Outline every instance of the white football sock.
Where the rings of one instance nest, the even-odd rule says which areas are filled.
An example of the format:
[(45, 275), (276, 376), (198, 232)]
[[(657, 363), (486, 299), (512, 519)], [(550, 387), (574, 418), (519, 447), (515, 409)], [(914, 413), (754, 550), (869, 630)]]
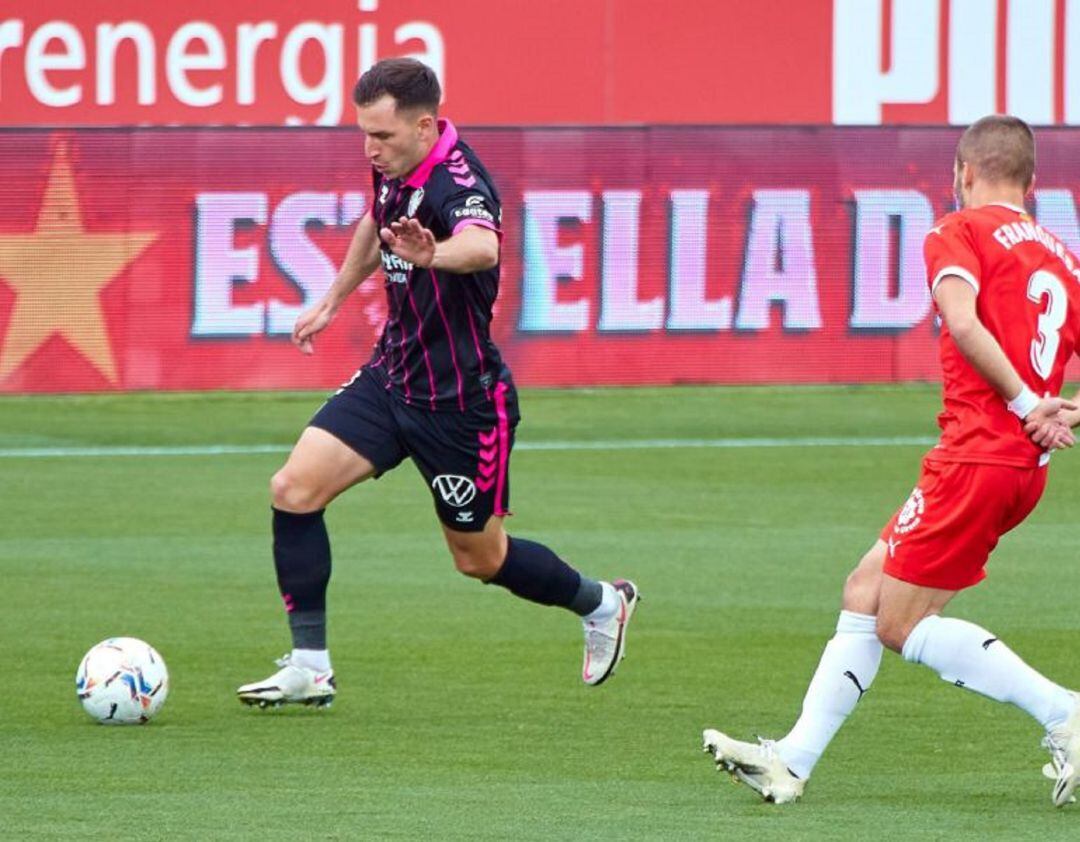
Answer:
[(620, 595), (613, 585), (607, 582), (600, 582), (603, 594), (600, 604), (590, 613), (582, 617), (583, 622), (603, 622), (612, 618), (618, 610), (620, 605)]
[(876, 632), (876, 617), (848, 611), (841, 611), (835, 635), (826, 645), (815, 673), (804, 698), (801, 715), (789, 733), (775, 744), (775, 749), (793, 773), (803, 779), (807, 778), (827, 746), (864, 693), (869, 689), (878, 671), (883, 649)]
[(320, 650), (308, 649), (293, 649), (290, 658), (290, 662), (295, 665), (321, 672), (326, 672), (331, 670), (331, 665), (328, 650), (324, 649)]
[(931, 615), (923, 619), (911, 632), (903, 648), (903, 656), (907, 661), (921, 663), (936, 671), (942, 679), (1002, 702), (1009, 702), (1027, 712), (1048, 729), (1062, 724), (1072, 714), (1075, 704), (1071, 693), (1038, 673), (991, 633), (968, 621)]

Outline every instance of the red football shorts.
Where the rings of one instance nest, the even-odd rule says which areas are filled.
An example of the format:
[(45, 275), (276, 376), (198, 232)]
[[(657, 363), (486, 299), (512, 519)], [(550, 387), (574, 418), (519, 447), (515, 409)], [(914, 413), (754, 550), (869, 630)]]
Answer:
[(905, 504), (888, 523), (880, 535), (889, 547), (883, 571), (890, 576), (916, 585), (947, 590), (958, 590), (975, 585), (985, 577), (984, 565), (1000, 537), (1021, 523), (1036, 506), (1045, 488), (1047, 468), (1025, 468), (995, 465), (943, 462), (926, 458), (918, 482)]

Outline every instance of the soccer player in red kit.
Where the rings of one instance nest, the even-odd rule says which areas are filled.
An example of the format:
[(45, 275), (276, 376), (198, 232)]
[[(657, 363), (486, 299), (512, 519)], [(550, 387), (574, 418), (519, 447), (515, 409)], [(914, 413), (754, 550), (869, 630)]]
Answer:
[(721, 768), (775, 803), (795, 801), (826, 746), (875, 679), (884, 646), (934, 670), (946, 681), (1025, 710), (1044, 728), (1051, 761), (1043, 771), (1055, 780), (1051, 798), (1058, 807), (1070, 801), (1080, 775), (1080, 697), (1036, 672), (992, 633), (964, 620), (940, 615), (954, 594), (983, 580), (985, 563), (1001, 536), (1021, 523), (1035, 507), (1045, 487), (1050, 450), (1073, 445), (1072, 427), (1080, 423), (1076, 404), (1057, 398), (1080, 335), (1080, 261), (1025, 212), (1023, 202), (1034, 180), (1034, 138), (1028, 125), (1013, 117), (991, 116), (974, 123), (960, 138), (955, 161), (955, 187), (960, 210), (944, 217), (927, 234), (924, 250), (928, 282), (941, 320), (940, 355), (943, 373), (944, 411), (938, 416), (942, 439), (926, 456), (915, 489), (847, 579), (836, 633), (826, 646), (793, 729), (779, 741), (739, 742), (712, 728), (704, 731), (704, 746)]

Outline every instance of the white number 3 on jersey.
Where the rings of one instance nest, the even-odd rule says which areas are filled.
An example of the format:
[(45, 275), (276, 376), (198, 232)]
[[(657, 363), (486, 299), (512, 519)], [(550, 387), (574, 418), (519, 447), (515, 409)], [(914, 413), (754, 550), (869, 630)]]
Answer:
[(1032, 363), (1037, 373), (1045, 380), (1051, 376), (1060, 341), (1059, 332), (1066, 319), (1068, 298), (1064, 286), (1057, 276), (1047, 270), (1039, 270), (1030, 276), (1026, 295), (1031, 301), (1040, 304), (1045, 296), (1047, 300), (1045, 307), (1038, 317), (1036, 337), (1032, 340), (1030, 354)]

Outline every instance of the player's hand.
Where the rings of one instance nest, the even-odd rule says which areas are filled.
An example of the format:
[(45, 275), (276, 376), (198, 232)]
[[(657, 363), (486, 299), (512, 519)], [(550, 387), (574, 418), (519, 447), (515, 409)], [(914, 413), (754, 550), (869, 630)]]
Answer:
[(1062, 410), (1060, 417), (1063, 422), (1071, 428), (1075, 428), (1080, 426), (1080, 409), (1075, 410)]
[(434, 260), (436, 242), (433, 233), (424, 227), (416, 220), (401, 216), (399, 220), (380, 230), (380, 237), (394, 254), (420, 268), (429, 268)]
[(1072, 428), (1061, 421), (1042, 424), (1035, 422), (1028, 422), (1025, 426), (1025, 431), (1034, 443), (1046, 450), (1053, 450), (1069, 448), (1074, 446), (1076, 439)]
[(1046, 397), (1040, 400), (1033, 411), (1024, 420), (1024, 430), (1034, 443), (1047, 450), (1053, 450), (1071, 447), (1075, 444), (1075, 436), (1067, 419), (1068, 413), (1077, 412), (1077, 405), (1063, 399)]
[(300, 314), (295, 323), (291, 337), (292, 341), (303, 354), (314, 354), (313, 337), (327, 326), (333, 318), (335, 311), (327, 301), (322, 301)]

